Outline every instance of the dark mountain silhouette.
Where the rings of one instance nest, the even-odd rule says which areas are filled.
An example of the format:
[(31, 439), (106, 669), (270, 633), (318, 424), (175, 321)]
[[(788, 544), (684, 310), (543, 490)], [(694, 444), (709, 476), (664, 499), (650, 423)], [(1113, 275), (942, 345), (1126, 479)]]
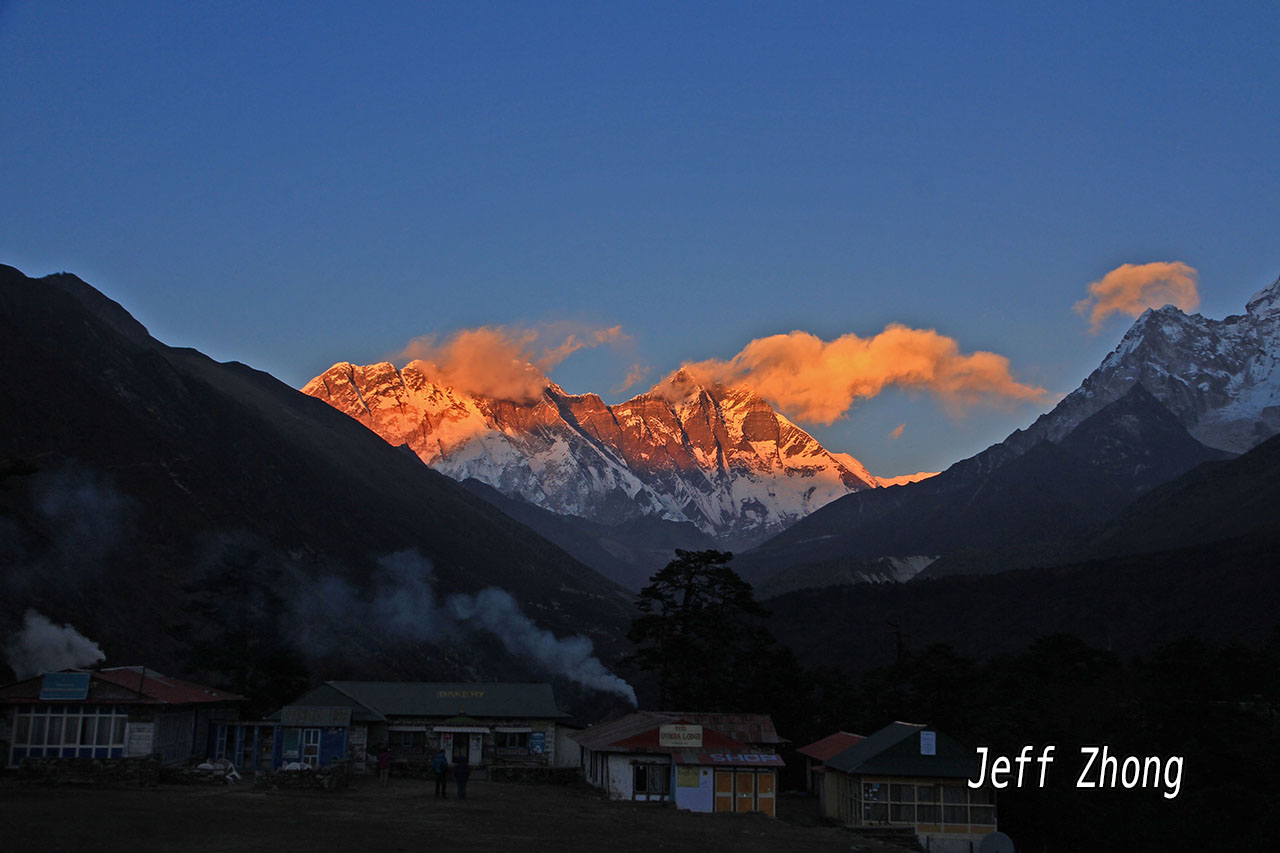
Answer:
[(241, 363), (217, 363), (195, 350), (170, 347), (155, 340), (123, 308), (71, 274), (32, 279), (10, 267), (0, 267), (0, 357), (8, 389), (0, 397), (0, 551), (3, 562), (0, 634), (10, 635), (28, 606), (73, 625), (101, 645), (111, 661), (144, 662), (176, 673), (190, 668), (193, 637), (205, 644), (250, 625), (303, 653), (317, 673), (431, 677), (542, 677), (537, 667), (510, 655), (494, 633), (426, 623), (441, 611), (425, 610), (420, 624), (399, 603), (437, 603), (450, 592), (472, 593), (494, 585), (513, 595), (529, 618), (558, 636), (585, 633), (610, 657), (631, 616), (628, 594), (559, 548), (329, 406)]
[(559, 514), (505, 494), (473, 477), (462, 481), (464, 487), (565, 550), (586, 565), (630, 590), (637, 591), (647, 584), (651, 576), (673, 559), (675, 550), (703, 550), (715, 548), (716, 542), (691, 523), (671, 521), (652, 516), (641, 516), (617, 524), (607, 525), (576, 516)]
[(1230, 455), (1197, 442), (1168, 410), (1140, 385), (1134, 385), (1121, 397), (1090, 416), (1056, 444), (1042, 439), (1016, 455), (997, 445), (931, 479), (901, 487), (851, 494), (826, 506), (739, 559), (740, 569), (747, 579), (760, 580), (788, 569), (823, 564), (847, 568), (851, 563), (887, 556), (941, 556), (919, 576), (996, 571), (1058, 562), (1094, 530), (1142, 492), (1202, 462)]

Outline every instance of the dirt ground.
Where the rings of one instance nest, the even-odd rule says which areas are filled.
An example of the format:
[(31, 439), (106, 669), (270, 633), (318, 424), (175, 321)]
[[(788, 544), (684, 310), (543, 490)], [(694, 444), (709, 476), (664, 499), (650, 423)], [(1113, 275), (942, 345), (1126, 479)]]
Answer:
[(705, 815), (678, 811), (668, 806), (611, 802), (586, 786), (565, 787), (472, 781), (466, 801), (433, 799), (432, 784), (420, 780), (393, 779), (385, 789), (368, 780), (346, 791), (266, 791), (243, 787), (74, 788), (33, 786), (0, 780), (0, 849), (7, 851), (210, 851), (365, 850), (388, 853), (434, 849), (456, 853), (471, 851), (588, 851), (600, 853), (629, 850), (704, 851), (896, 851), (900, 849), (859, 838), (845, 830), (821, 825), (811, 798), (781, 797), (778, 820), (755, 815)]

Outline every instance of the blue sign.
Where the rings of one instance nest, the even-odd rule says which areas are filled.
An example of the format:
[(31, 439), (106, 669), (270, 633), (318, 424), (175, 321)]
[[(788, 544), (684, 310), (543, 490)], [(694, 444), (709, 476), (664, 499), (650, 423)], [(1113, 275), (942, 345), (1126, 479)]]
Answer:
[(39, 697), (40, 701), (84, 701), (87, 697), (90, 679), (90, 673), (63, 673), (47, 673), (43, 675), (42, 685)]
[(530, 752), (540, 754), (545, 753), (546, 741), (546, 733), (540, 731), (530, 733)]

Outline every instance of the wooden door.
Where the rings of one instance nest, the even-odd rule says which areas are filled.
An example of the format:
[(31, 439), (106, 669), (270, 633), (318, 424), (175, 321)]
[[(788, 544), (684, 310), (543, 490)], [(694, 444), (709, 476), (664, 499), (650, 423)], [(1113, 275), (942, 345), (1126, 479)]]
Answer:
[(757, 794), (758, 810), (772, 817), (775, 816), (775, 797), (776, 775), (774, 770), (760, 770), (757, 776)]
[(736, 788), (735, 793), (735, 812), (748, 812), (756, 809), (755, 800), (755, 770), (740, 770), (735, 773)]
[(715, 790), (715, 796), (714, 811), (719, 812), (730, 812), (734, 810), (734, 775), (732, 771), (720, 770), (716, 769), (714, 774)]

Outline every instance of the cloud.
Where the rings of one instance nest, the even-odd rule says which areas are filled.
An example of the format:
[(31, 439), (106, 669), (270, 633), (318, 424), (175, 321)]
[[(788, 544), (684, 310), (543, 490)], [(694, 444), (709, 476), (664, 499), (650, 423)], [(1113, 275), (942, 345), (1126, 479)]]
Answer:
[(413, 339), (396, 358), (413, 362), (427, 375), (464, 393), (520, 402), (536, 400), (550, 383), (547, 372), (577, 351), (628, 339), (620, 326), (605, 328), (572, 327), (563, 323), (538, 329), (495, 326), (486, 326), (454, 332), (442, 342), (431, 335)]
[(1140, 265), (1123, 264), (1088, 286), (1089, 296), (1075, 304), (1074, 309), (1089, 318), (1091, 334), (1098, 333), (1104, 321), (1118, 312), (1135, 318), (1148, 308), (1159, 308), (1170, 303), (1185, 311), (1194, 311), (1199, 305), (1197, 270), (1182, 262), (1155, 262)]
[(889, 432), (889, 438), (892, 440), (896, 440), (900, 438), (904, 431), (906, 425), (905, 422), (900, 424)]
[(927, 390), (939, 395), (950, 408), (962, 408), (982, 402), (1045, 401), (1049, 396), (1045, 389), (1016, 381), (1011, 375), (1008, 358), (991, 352), (961, 353), (957, 341), (934, 330), (915, 329), (892, 323), (874, 337), (863, 338), (851, 333), (827, 342), (810, 333), (798, 331), (755, 339), (729, 361), (712, 360), (685, 365), (682, 369), (698, 384), (746, 385), (788, 415), (804, 422), (829, 424), (844, 416), (855, 400), (874, 397), (890, 385)]
[(613, 393), (622, 393), (634, 385), (644, 380), (650, 371), (650, 367), (637, 363), (631, 366), (624, 381), (619, 385), (610, 390)]

